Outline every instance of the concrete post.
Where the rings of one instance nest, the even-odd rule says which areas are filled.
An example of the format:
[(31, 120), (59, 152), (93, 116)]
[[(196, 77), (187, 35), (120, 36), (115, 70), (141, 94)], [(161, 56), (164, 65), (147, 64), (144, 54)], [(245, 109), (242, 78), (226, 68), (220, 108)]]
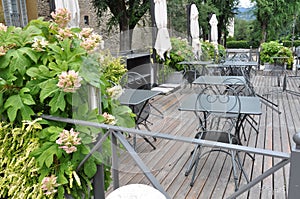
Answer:
[(291, 199), (298, 199), (300, 195), (300, 174), (299, 170), (300, 166), (300, 132), (299, 132), (295, 134), (294, 133), (293, 139), (296, 144), (296, 146), (292, 149), (290, 163), (290, 174), (289, 181), (288, 198)]

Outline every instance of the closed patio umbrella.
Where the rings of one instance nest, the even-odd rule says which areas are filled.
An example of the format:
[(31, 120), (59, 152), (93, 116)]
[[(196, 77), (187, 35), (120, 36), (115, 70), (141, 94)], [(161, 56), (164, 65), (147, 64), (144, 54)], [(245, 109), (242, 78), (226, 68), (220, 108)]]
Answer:
[(169, 53), (172, 47), (171, 46), (170, 38), (169, 33), (167, 29), (167, 7), (166, 0), (154, 0), (155, 7), (154, 11), (155, 17), (155, 22), (158, 29), (157, 35), (154, 47), (155, 48), (157, 53), (160, 57), (162, 59), (164, 59), (164, 53), (167, 52), (167, 56), (169, 56)]
[(69, 23), (68, 24), (69, 27), (79, 27), (80, 19), (80, 11), (79, 7), (78, 0), (55, 0), (55, 5), (56, 9), (59, 8), (65, 8), (71, 12), (71, 19)]
[(215, 47), (217, 54), (218, 52), (218, 28), (217, 30), (218, 21), (215, 14), (213, 14), (209, 22), (211, 26), (211, 43), (213, 43)]
[(197, 8), (195, 4), (192, 4), (190, 9), (190, 32), (192, 39), (192, 49), (196, 59), (200, 59), (201, 51), (201, 44), (199, 38), (199, 30), (198, 15), (199, 13)]

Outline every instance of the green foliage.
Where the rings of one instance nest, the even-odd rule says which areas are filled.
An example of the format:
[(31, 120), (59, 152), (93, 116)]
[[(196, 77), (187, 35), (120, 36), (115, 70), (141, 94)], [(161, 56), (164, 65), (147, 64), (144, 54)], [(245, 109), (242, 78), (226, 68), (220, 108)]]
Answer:
[[(172, 69), (176, 71), (182, 71), (184, 66), (184, 65), (178, 63), (182, 61), (191, 61), (196, 60), (193, 52), (192, 51), (192, 47), (188, 43), (186, 39), (177, 38), (172, 36), (171, 41), (172, 48), (170, 52), (170, 57), (166, 57), (165, 60), (160, 60), (159, 56), (157, 58), (158, 62), (163, 64), (168, 67), (164, 69), (166, 73), (170, 72), (168, 68)], [(225, 57), (226, 52), (224, 46), (220, 45), (218, 45), (218, 55), (216, 55), (215, 50), (215, 48), (213, 44), (209, 42), (201, 42), (201, 50), (202, 48), (201, 60), (208, 61), (212, 61), (219, 62), (221, 59)]]
[(259, 42), (254, 43), (256, 42), (242, 41), (244, 40), (240, 41), (236, 41), (234, 40), (232, 41), (227, 41), (226, 46), (228, 48), (250, 48), (250, 47), (254, 48), (258, 48), (259, 46)]
[(163, 63), (164, 65), (174, 69), (177, 71), (179, 71), (183, 70), (183, 65), (177, 64), (182, 61), (194, 60), (194, 54), (193, 54), (191, 45), (189, 45), (187, 40), (185, 39), (174, 37), (172, 37), (171, 40), (172, 49), (171, 49), (169, 57), (165, 57), (165, 60), (161, 60), (159, 59), (161, 58), (157, 57), (159, 63)]
[(104, 75), (105, 79), (112, 82), (118, 83), (122, 77), (127, 71), (126, 67), (125, 66), (125, 61), (121, 58), (123, 57), (115, 57), (111, 55), (109, 51), (105, 52), (102, 52), (97, 55), (99, 55), (97, 59), (101, 66), (101, 70)]
[(280, 0), (269, 1), (263, 0), (255, 0), (256, 4), (254, 14), (257, 20), (258, 24), (257, 28), (259, 29), (261, 33), (259, 36), (261, 43), (278, 39), (279, 34), (285, 34), (290, 31), (286, 30), (292, 30), (292, 25), (293, 19), (294, 14), (299, 12), (299, 5), (300, 5), (298, 1)]
[[(133, 29), (144, 15), (150, 8), (150, 2), (148, 1), (137, 1), (133, 0), (125, 1), (126, 0), (118, 1), (119, 2), (115, 1), (104, 0), (106, 1), (98, 0), (93, 0), (91, 1), (96, 11), (97, 16), (101, 19), (102, 16), (107, 16), (107, 10), (111, 11), (112, 15), (109, 15), (108, 22), (109, 29), (118, 24), (121, 29), (120, 31), (125, 31), (129, 29)], [(99, 22), (103, 21), (104, 20), (99, 20)]]
[(28, 121), (23, 123), (21, 127), (15, 127), (12, 123), (2, 122), (0, 124), (0, 168), (1, 166), (0, 173), (1, 178), (0, 183), (0, 198), (4, 198), (6, 197), (18, 199), (31, 198), (42, 198), (43, 195), (38, 178), (38, 167), (37, 163), (34, 158), (30, 156), (31, 152), (39, 148), (39, 141), (37, 138), (37, 136), (41, 130), (41, 125), (36, 121), (30, 122)]
[(270, 42), (266, 42), (261, 45), (260, 59), (262, 64), (267, 62), (272, 63), (274, 63), (275, 59), (274, 61), (273, 57), (288, 57), (287, 64), (288, 68), (292, 67), (293, 63), (293, 56), (292, 52), (289, 48), (285, 47), (277, 42), (276, 41), (272, 41)]
[[(285, 40), (281, 43), (283, 43), (283, 46), (288, 47), (292, 47), (292, 41), (287, 41)], [(293, 47), (297, 47), (300, 46), (300, 40), (295, 40), (293, 43)]]
[[(0, 180), (0, 186), (5, 188), (0, 190), (0, 198), (42, 198), (41, 183), (44, 177), (57, 176), (57, 193), (53, 193), (50, 197), (55, 198), (63, 198), (66, 193), (72, 195), (73, 198), (80, 198), (89, 196), (92, 190), (91, 179), (94, 175), (96, 166), (100, 164), (105, 164), (106, 189), (110, 182), (110, 166), (107, 161), (111, 155), (110, 148), (110, 139), (106, 140), (103, 146), (103, 153), (96, 152), (92, 156), (80, 170), (75, 170), (85, 155), (89, 153), (97, 137), (106, 131), (84, 126), (47, 121), (31, 122), (37, 115), (42, 114), (78, 119), (102, 123), (106, 122), (104, 116), (99, 113), (98, 109), (91, 110), (89, 106), (89, 89), (91, 84), (101, 95), (101, 110), (113, 115), (117, 120), (116, 125), (127, 127), (134, 127), (134, 118), (130, 108), (126, 106), (121, 106), (117, 100), (111, 98), (107, 92), (107, 88), (112, 86), (110, 81), (118, 81), (126, 70), (120, 58), (114, 58), (106, 53), (102, 54), (97, 52), (92, 53), (82, 45), (84, 41), (83, 37), (79, 36), (81, 32), (79, 28), (69, 29), (59, 28), (55, 22), (47, 22), (40, 19), (31, 21), (24, 29), (9, 26), (6, 30), (0, 30), (0, 116), (3, 122), (0, 126), (0, 143), (1, 161), (0, 177), (5, 176), (5, 181)], [(57, 142), (64, 129), (69, 130), (73, 128), (79, 134), (80, 142), (72, 153), (67, 153)], [(76, 73), (67, 84), (60, 84), (70, 70)], [(68, 83), (78, 80), (78, 84), (74, 84), (71, 90), (66, 90)], [(63, 36), (61, 31), (70, 34), (72, 36)], [(24, 120), (29, 121), (24, 125)], [(107, 61), (102, 63), (101, 59)]]
[(218, 54), (216, 54), (216, 50), (214, 45), (212, 43), (208, 42), (202, 42), (201, 45), (202, 51), (201, 60), (210, 61), (215, 61), (213, 62), (218, 63), (223, 59), (224, 59), (226, 55), (226, 51), (225, 47), (219, 44), (218, 47)]

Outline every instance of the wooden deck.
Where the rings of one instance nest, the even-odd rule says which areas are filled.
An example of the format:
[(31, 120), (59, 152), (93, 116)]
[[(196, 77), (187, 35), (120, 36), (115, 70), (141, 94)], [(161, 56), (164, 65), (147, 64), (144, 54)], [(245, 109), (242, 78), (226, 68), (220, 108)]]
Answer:
[[(189, 160), (189, 156), (193, 146), (189, 144), (167, 140), (159, 139), (154, 143), (157, 149), (152, 151), (152, 147), (141, 139), (138, 139), (137, 152), (164, 188), (171, 198), (180, 199), (213, 198), (211, 199), (226, 198), (234, 192), (234, 182), (232, 172), (231, 159), (225, 153), (215, 152), (205, 156), (201, 159), (198, 167), (198, 173), (193, 187), (190, 187), (191, 173), (187, 178), (184, 174)], [(265, 75), (259, 71), (251, 80), (258, 94), (266, 93), (272, 90), (276, 89), (280, 92), (274, 92), (266, 97), (279, 105), (280, 114), (263, 104), (262, 105), (263, 115), (255, 117), (259, 133), (255, 132), (249, 125), (246, 125), (246, 132), (247, 140), (242, 143), (248, 146), (285, 152), (289, 153), (291, 148), (294, 144), (292, 138), (296, 131), (300, 129), (300, 109), (299, 107), (300, 97), (282, 92), (282, 87), (276, 87), (277, 83), (277, 77)], [(193, 89), (187, 88), (165, 96), (158, 96), (152, 103), (164, 113), (164, 119), (151, 115), (150, 120), (154, 123), (150, 127), (153, 131), (169, 134), (189, 137), (193, 138), (195, 134), (198, 122), (192, 112), (181, 112), (177, 110), (181, 99), (189, 93), (194, 92)], [(238, 198), (269, 199), (267, 198), (282, 199), (287, 198), (287, 194), (289, 179), (289, 164), (288, 164), (243, 194)], [(149, 184), (149, 182), (130, 157), (125, 151), (121, 151), (120, 160), (120, 186), (128, 184), (138, 183)], [(245, 170), (250, 179), (253, 179), (281, 160), (256, 154), (254, 162), (246, 155), (242, 154), (242, 159)], [(288, 77), (287, 84), (288, 89), (300, 92), (300, 77)], [(246, 184), (245, 180), (241, 175), (240, 180), (240, 185)], [(288, 75), (294, 75), (294, 71), (289, 71)]]

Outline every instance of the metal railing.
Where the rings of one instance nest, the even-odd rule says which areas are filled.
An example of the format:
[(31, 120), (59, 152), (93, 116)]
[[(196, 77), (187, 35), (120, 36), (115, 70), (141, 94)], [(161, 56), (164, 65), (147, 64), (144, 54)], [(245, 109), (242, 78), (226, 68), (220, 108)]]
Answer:
[(292, 150), (291, 154), (287, 153), (238, 145), (234, 145), (223, 143), (180, 136), (176, 136), (157, 132), (153, 132), (109, 125), (86, 121), (58, 117), (46, 115), (40, 116), (45, 119), (68, 123), (99, 128), (106, 129), (107, 133), (97, 142), (91, 151), (80, 164), (78, 170), (90, 156), (100, 147), (107, 136), (111, 136), (112, 142), (112, 162), (113, 188), (115, 189), (119, 187), (119, 179), (118, 166), (119, 162), (117, 152), (117, 141), (119, 141), (129, 153), (136, 163), (153, 186), (164, 194), (168, 199), (170, 197), (151, 172), (147, 167), (131, 145), (121, 133), (125, 132), (142, 136), (150, 136), (158, 138), (193, 144), (196, 144), (209, 147), (220, 147), (220, 148), (255, 154), (277, 158), (281, 159), (281, 161), (248, 183), (240, 187), (238, 191), (234, 192), (229, 198), (235, 198), (239, 196), (267, 177), (274, 173), (281, 168), (290, 162), (291, 162), (290, 180), (289, 187), (289, 194), (288, 198), (291, 199), (297, 198), (300, 194), (300, 172), (297, 170), (300, 166), (300, 133), (294, 135), (294, 140), (296, 143), (296, 148)]

